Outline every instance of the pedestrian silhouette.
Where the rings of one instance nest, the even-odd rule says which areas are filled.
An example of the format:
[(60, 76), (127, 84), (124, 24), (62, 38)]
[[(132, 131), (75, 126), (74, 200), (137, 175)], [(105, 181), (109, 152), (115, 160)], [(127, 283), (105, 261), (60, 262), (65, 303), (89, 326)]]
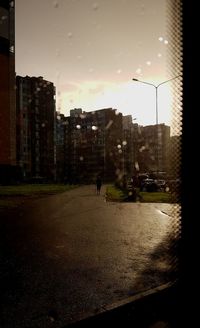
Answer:
[(101, 195), (100, 194), (102, 183), (101, 178), (99, 175), (96, 180), (96, 189), (97, 195)]

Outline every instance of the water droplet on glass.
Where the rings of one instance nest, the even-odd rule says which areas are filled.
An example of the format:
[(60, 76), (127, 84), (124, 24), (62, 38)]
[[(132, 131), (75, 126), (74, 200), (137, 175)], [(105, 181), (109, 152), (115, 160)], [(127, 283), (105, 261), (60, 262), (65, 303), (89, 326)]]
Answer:
[(164, 40), (163, 37), (159, 37), (158, 41), (159, 40), (161, 42)]
[(78, 129), (81, 129), (81, 125), (76, 125), (77, 130)]
[(56, 55), (57, 57), (60, 56), (60, 49), (56, 49)]
[(58, 79), (61, 75), (61, 72), (60, 71), (56, 71), (56, 76)]
[(110, 120), (106, 126), (105, 128), (106, 130), (109, 129), (113, 122), (113, 120)]
[(41, 126), (44, 127), (45, 127), (45, 123), (42, 123)]
[(9, 47), (11, 48), (9, 49), (11, 53), (14, 53), (14, 46), (13, 45)]
[(54, 1), (53, 4), (54, 8), (58, 8), (59, 6), (59, 5), (58, 1)]
[(121, 74), (122, 70), (120, 69), (118, 69), (117, 72), (117, 74)]
[(82, 119), (86, 118), (86, 114), (80, 114), (80, 118)]
[(120, 148), (118, 151), (121, 155), (122, 151)]
[(136, 71), (137, 74), (141, 74), (141, 70), (142, 72), (141, 68), (138, 68)]
[(116, 170), (115, 172), (118, 177), (120, 174), (120, 169), (116, 169)]
[(118, 149), (121, 149), (121, 145), (119, 143), (117, 146)]
[(145, 150), (146, 148), (147, 147), (143, 146), (141, 147), (140, 147), (139, 151), (141, 152)]
[(83, 161), (84, 159), (84, 157), (82, 156), (80, 156), (80, 161)]
[(1, 18), (2, 21), (7, 19), (9, 17), (7, 15), (3, 15)]
[(93, 125), (92, 128), (92, 130), (96, 131), (98, 128), (98, 127)]
[(147, 61), (146, 63), (149, 67), (151, 65), (151, 61)]
[(127, 145), (127, 141), (123, 140), (125, 141), (122, 142), (123, 146)]
[(98, 10), (99, 8), (99, 7), (98, 3), (94, 3), (92, 7), (94, 11), (95, 10)]
[(166, 40), (165, 39), (164, 44), (168, 44), (168, 40)]
[(163, 56), (162, 55), (161, 53), (157, 53), (159, 54), (157, 55), (159, 58)]
[(135, 168), (138, 172), (139, 170), (139, 165), (137, 161), (135, 163)]
[(72, 34), (73, 36), (72, 32), (70, 32), (67, 34), (68, 38), (72, 38)]

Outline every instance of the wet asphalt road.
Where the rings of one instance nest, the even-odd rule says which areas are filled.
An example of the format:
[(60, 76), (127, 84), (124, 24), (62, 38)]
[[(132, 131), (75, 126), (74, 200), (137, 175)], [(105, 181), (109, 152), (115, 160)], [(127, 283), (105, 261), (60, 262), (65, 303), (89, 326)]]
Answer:
[(0, 221), (1, 253), (0, 257), (1, 285), (1, 304), (0, 327), (5, 328), (11, 327), (16, 328), (63, 327), (69, 323), (90, 313), (94, 313), (105, 306), (128, 297), (142, 291), (166, 282), (170, 279), (171, 265), (171, 259), (169, 251), (170, 241), (177, 237), (178, 223), (174, 221), (174, 214), (177, 209), (176, 205), (162, 204), (120, 203), (105, 202), (105, 186), (100, 196), (96, 196), (94, 186), (85, 186), (65, 193), (28, 201), (25, 206), (2, 215)]

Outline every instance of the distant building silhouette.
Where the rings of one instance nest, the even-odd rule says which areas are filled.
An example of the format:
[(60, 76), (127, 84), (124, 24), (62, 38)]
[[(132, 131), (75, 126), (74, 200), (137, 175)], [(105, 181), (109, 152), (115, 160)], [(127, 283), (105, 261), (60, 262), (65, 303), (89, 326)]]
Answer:
[(134, 125), (132, 121), (132, 116), (130, 115), (125, 115), (127, 116), (122, 116), (123, 130), (122, 150), (123, 154), (123, 174), (128, 177), (130, 177), (133, 175), (134, 161)]
[(18, 76), (16, 77), (17, 109), (17, 161), (22, 170), (25, 179), (36, 178), (43, 178), (47, 180), (54, 180), (55, 176), (55, 88), (52, 82), (46, 81), (41, 77)]
[(140, 173), (149, 172), (166, 172), (168, 168), (168, 160), (167, 156), (169, 151), (170, 133), (170, 127), (163, 124), (158, 125), (140, 126), (139, 129), (137, 145), (137, 160)]
[(94, 182), (99, 173), (105, 182), (111, 182), (125, 178), (129, 178), (137, 174), (146, 173), (169, 172), (170, 131), (170, 127), (164, 124), (145, 126), (140, 126), (137, 124), (133, 124), (131, 115), (124, 116), (120, 113), (118, 114), (115, 109), (109, 108), (88, 112), (84, 112), (81, 108), (76, 108), (70, 111), (70, 116), (66, 117), (62, 114), (57, 113), (56, 130), (56, 154), (57, 180), (75, 183), (89, 183)]
[(58, 112), (56, 112), (56, 133), (55, 137), (56, 155), (55, 153), (56, 159), (55, 158), (56, 166), (56, 181), (58, 182), (62, 182), (66, 180), (66, 168), (67, 164), (66, 147), (66, 140), (67, 136), (66, 131), (66, 126), (68, 123), (67, 118), (62, 114)]
[(110, 108), (103, 109), (90, 112), (84, 112), (80, 109), (75, 109), (70, 111), (70, 115), (67, 119), (66, 132), (67, 136), (66, 141), (66, 176), (68, 180), (72, 180), (76, 182), (90, 182), (95, 181), (97, 174), (101, 174), (104, 181), (113, 181), (120, 172), (122, 172), (122, 155), (118, 147), (122, 142), (122, 114), (115, 111), (117, 110)]

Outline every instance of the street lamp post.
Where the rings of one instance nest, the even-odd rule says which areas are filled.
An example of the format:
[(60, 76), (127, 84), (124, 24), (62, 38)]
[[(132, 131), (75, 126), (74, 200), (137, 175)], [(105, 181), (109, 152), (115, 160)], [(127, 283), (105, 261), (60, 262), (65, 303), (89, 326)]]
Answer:
[(157, 134), (157, 138), (156, 155), (157, 171), (157, 177), (158, 179), (159, 165), (158, 146), (159, 142), (158, 131), (158, 88), (162, 85), (166, 83), (176, 79), (182, 76), (180, 75), (179, 75), (172, 78), (162, 82), (157, 85), (144, 81), (139, 80), (135, 78), (132, 78), (132, 81), (138, 82), (152, 86), (155, 88), (156, 105), (156, 118)]
[[(135, 175), (136, 161), (136, 152), (135, 147), (136, 149), (135, 135), (136, 137), (134, 122), (131, 130), (131, 144), (132, 142), (131, 151), (131, 163), (133, 163), (133, 167), (131, 171), (133, 174), (134, 175)], [(137, 119), (138, 118), (133, 118), (132, 121), (136, 121)]]

